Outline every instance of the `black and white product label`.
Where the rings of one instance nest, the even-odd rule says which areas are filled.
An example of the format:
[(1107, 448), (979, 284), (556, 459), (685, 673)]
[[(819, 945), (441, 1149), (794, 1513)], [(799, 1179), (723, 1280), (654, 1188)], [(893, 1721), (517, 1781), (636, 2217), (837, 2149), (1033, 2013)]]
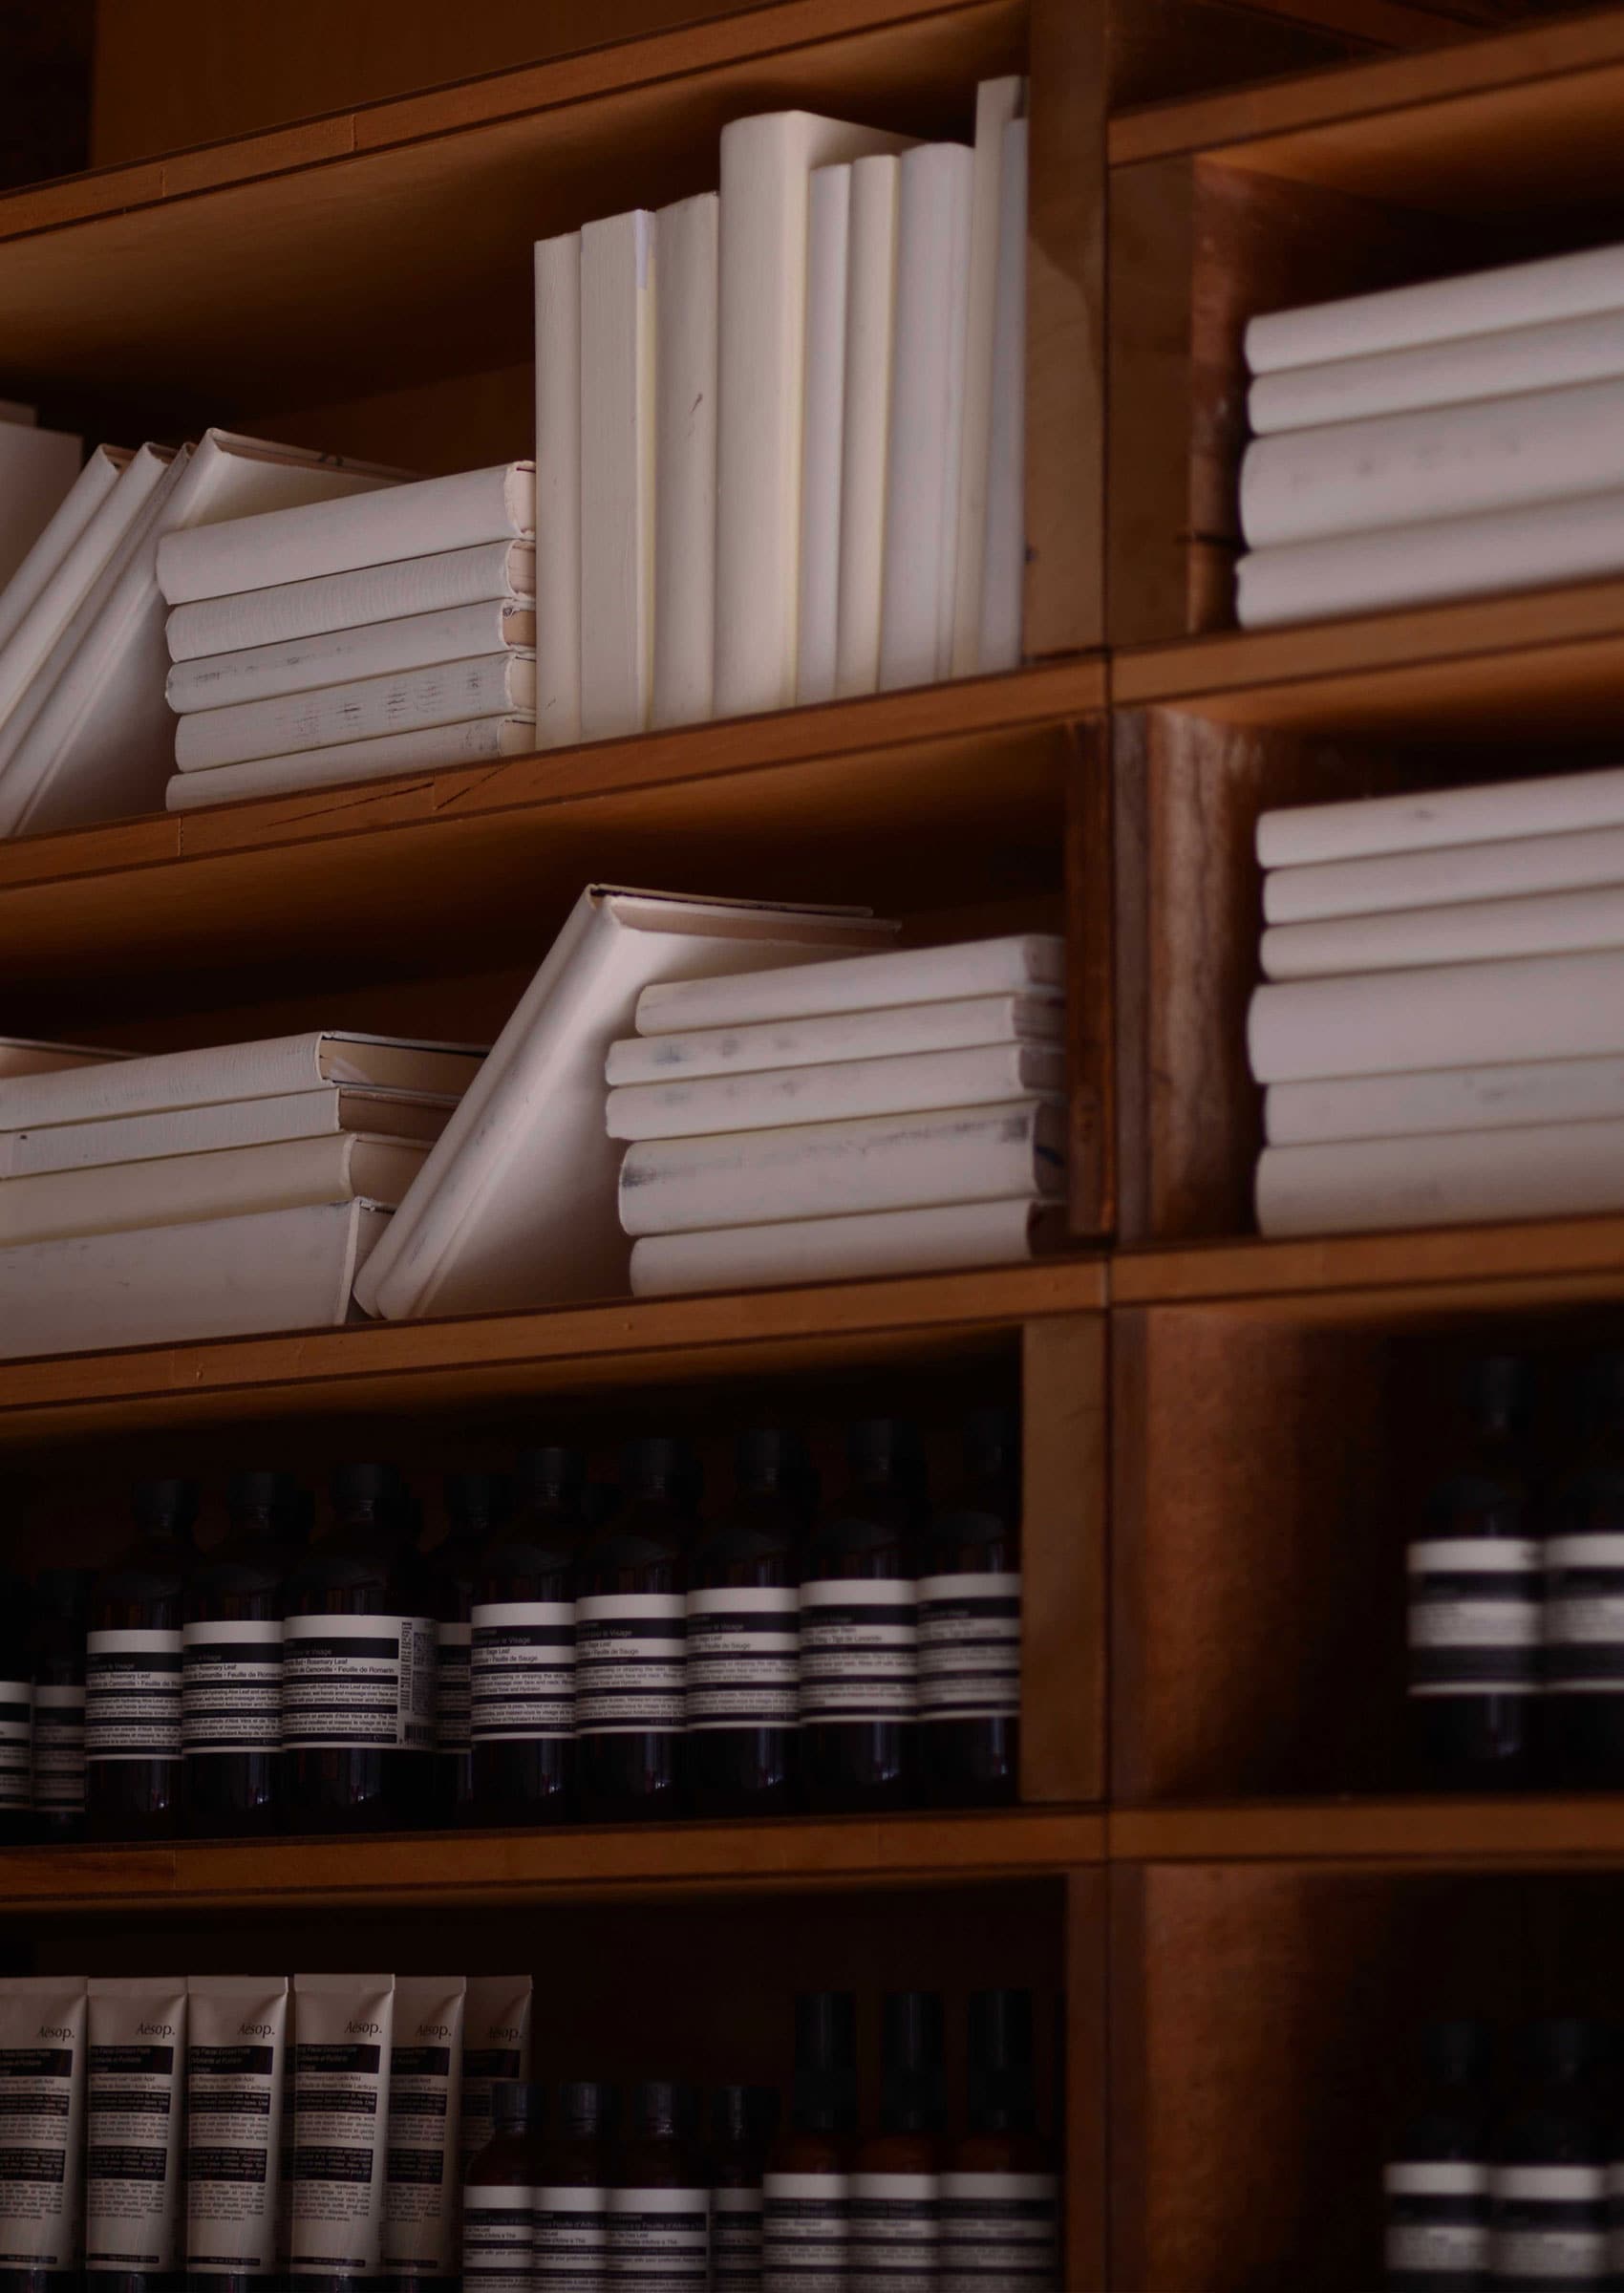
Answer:
[(712, 2190), (711, 2234), (712, 2282), (714, 2292), (759, 2293), (762, 2282), (762, 2231), (763, 2195), (760, 2189), (722, 2188)]
[(161, 2044), (90, 2045), (85, 2179), (86, 2229), (85, 2266), (89, 2272), (167, 2272), (177, 2265), (180, 2244), (181, 2046), (174, 2040)]
[(851, 2177), (850, 2234), (847, 2283), (850, 2293), (937, 2293), (941, 2245), (940, 2181), (936, 2174), (854, 2173)]
[(529, 2293), (534, 2282), (533, 2261), (532, 2191), (528, 2185), (468, 2185), (463, 2192), (461, 2293)]
[(1624, 1533), (1582, 1533), (1549, 1538), (1544, 1548), (1545, 1580), (1545, 1686), (1553, 1693), (1624, 1694)]
[(188, 1621), (182, 1632), (182, 1747), (185, 1757), (236, 1752), (276, 1752), (281, 1747), (282, 1673), (284, 1627), (280, 1620)]
[(762, 2293), (842, 2293), (845, 2286), (849, 2236), (850, 2182), (844, 2173), (770, 2173), (764, 2177), (762, 2221)]
[(999, 2172), (944, 2174), (940, 2180), (940, 2229), (939, 2293), (1055, 2293), (1059, 2284), (1058, 2182), (1055, 2175)]
[(1385, 2257), (1389, 2277), (1462, 2277), (1475, 2282), (1489, 2268), (1489, 2170), (1486, 2163), (1454, 2160), (1406, 2160), (1390, 2163), (1383, 2174), (1386, 2203)]
[(25, 2020), (39, 2035), (29, 2044), (0, 2046), (0, 2268), (66, 2270), (77, 2265), (81, 2235), (79, 2171), (81, 2150), (84, 2004), (82, 1995), (66, 2015), (5, 2015), (9, 2028)]
[(463, 2068), (461, 2143), (464, 2174), (469, 2161), (495, 2137), (493, 2086), (499, 2080), (517, 2080), (524, 2075), (522, 2051), (518, 2048), (469, 2048), (465, 2052)]
[[(387, 2135), (386, 2047), (376, 2044), (344, 2042), (330, 2044), (295, 2044), (295, 2130), (291, 2268), (295, 2271), (376, 2276), (381, 2266), (383, 2160), (379, 2154)], [(306, 2012), (302, 1999), (295, 2008), (301, 2024)]]
[(574, 1733), (576, 1613), (573, 1601), (519, 1600), (474, 1604), (471, 1627), (471, 1733), (475, 1743), (564, 1740)]
[(436, 1629), (432, 1620), (417, 1617), (289, 1616), (285, 1624), (283, 1688), (283, 1738), (286, 1748), (432, 1748), (435, 1736)]
[(1418, 1697), (1535, 1693), (1539, 1683), (1543, 1588), (1540, 1547), (1533, 1539), (1459, 1538), (1412, 1543), (1407, 1554), (1408, 1594), (1409, 1693)]
[(541, 2185), (534, 2191), (534, 2281), (538, 2293), (601, 2293), (607, 2279), (607, 2218), (609, 2192), (604, 2187)]
[(1605, 2282), (1609, 2268), (1605, 2168), (1589, 2165), (1511, 2165), (1494, 2167), (1491, 2175), (1490, 2271), (1495, 2284), (1524, 2282), (1542, 2288), (1542, 2293), (1570, 2293), (1571, 2288), (1592, 2287)]
[(577, 1735), (681, 1732), (685, 1714), (685, 1600), (681, 1594), (617, 1594), (585, 1597), (576, 1603), (577, 1658), (575, 1724)]
[(648, 2293), (705, 2293), (709, 2279), (709, 2190), (632, 2187), (610, 2189), (607, 2216), (608, 2283), (612, 2287)]
[(450, 1754), (465, 1753), (471, 1746), (470, 1623), (440, 1621), (436, 1628), (437, 1669), (435, 1705), (435, 1742), (437, 1750)]
[[(267, 2277), (274, 2275), (277, 2196), (272, 2165), (279, 2155), (283, 2098), (279, 2050), (273, 2041), (240, 2040), (219, 2045), (190, 2044), (187, 2060), (187, 2273), (238, 2273)], [(190, 2008), (195, 2024), (199, 2009), (195, 1998)]]
[(32, 1801), (36, 1812), (79, 1816), (85, 1810), (85, 1720), (86, 1693), (83, 1685), (41, 1685), (33, 1693)]
[(395, 2005), (395, 2041), (391, 2058), (383, 2254), (385, 2274), (399, 2280), (451, 2280), (459, 2268), (460, 2101), (464, 1984), (459, 1978), (397, 1978)]
[(1019, 1572), (985, 1572), (927, 1576), (919, 1581), (919, 1698), (921, 1722), (1018, 1717), (1020, 1701), (1021, 1580)]
[(813, 1581), (801, 1587), (799, 1623), (799, 1710), (801, 1725), (917, 1720), (918, 1713), (918, 1618), (916, 1582), (912, 1579), (850, 1579)]
[(33, 1688), (28, 1681), (0, 1681), (0, 1810), (27, 1811), (32, 1805)]
[(86, 1756), (89, 1761), (180, 1760), (182, 1741), (182, 1631), (139, 1628), (93, 1631), (87, 1637), (86, 1682)]
[(690, 1730), (737, 1728), (794, 1728), (799, 1715), (798, 1683), (799, 1596), (794, 1588), (715, 1588), (689, 1592), (687, 1598), (686, 1725)]

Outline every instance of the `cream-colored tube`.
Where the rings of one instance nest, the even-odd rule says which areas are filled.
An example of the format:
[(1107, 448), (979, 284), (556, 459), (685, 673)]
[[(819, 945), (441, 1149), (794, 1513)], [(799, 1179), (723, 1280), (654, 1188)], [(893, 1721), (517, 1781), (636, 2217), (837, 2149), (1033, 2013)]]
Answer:
[(82, 2234), (81, 2181), (86, 2070), (87, 1997), (83, 1977), (41, 1977), (0, 1980), (0, 2079), (4, 2079), (8, 2111), (0, 2136), (0, 2269), (65, 2275), (79, 2268)]
[(184, 2075), (188, 1997), (185, 1978), (92, 1978), (88, 1984), (88, 2053), (84, 2265), (88, 2273), (166, 2276), (181, 2262)]
[(496, 2079), (526, 2079), (530, 2073), (532, 1982), (530, 1976), (470, 1976), (467, 1985), (462, 2096), (461, 2166), (464, 2175), (469, 2159), (489, 2143), (494, 2132), (491, 2088)]
[(277, 2271), (277, 2228), (288, 2013), (288, 1984), (286, 1977), (193, 1977), (188, 1983), (186, 2194), (187, 2205), (186, 2268), (190, 2277), (227, 2275), (271, 2280)]
[(389, 2068), (393, 2039), (395, 1981), (392, 1975), (295, 1975), (295, 2142), (292, 2177), (291, 2274), (372, 2278), (381, 2274), (383, 2212), (389, 2120)]
[(399, 2284), (453, 2286), (460, 2272), (461, 2101), (466, 1982), (463, 1977), (395, 1977), (391, 2067), (384, 2235), (384, 2272)]

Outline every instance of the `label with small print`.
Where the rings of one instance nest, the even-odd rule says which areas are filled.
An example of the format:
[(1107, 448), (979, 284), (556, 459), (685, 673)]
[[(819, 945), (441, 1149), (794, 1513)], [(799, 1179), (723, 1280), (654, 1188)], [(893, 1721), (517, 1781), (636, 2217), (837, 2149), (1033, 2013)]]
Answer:
[(469, 2185), (463, 2190), (462, 2248), (462, 2293), (527, 2293), (532, 2281), (532, 2193), (528, 2185)]
[(1608, 2276), (1607, 2177), (1604, 2168), (1588, 2165), (1496, 2165), (1491, 2174), (1490, 2271), (1495, 2282), (1525, 2282), (1540, 2286), (1549, 2293), (1599, 2283)]
[(179, 1760), (182, 1753), (182, 1633), (179, 1630), (133, 1628), (92, 1631), (87, 1636), (86, 1679), (86, 1756), (89, 1761)]
[(762, 2293), (844, 2293), (849, 2241), (850, 2178), (843, 2173), (770, 2173), (764, 2177), (762, 2218)]
[(794, 1728), (799, 1715), (798, 1682), (799, 1597), (794, 1587), (721, 1587), (691, 1591), (687, 1597), (686, 1723), (689, 1730), (733, 1728)]
[(437, 1664), (435, 1706), (435, 1744), (438, 1751), (454, 1755), (466, 1752), (471, 1747), (471, 1623), (440, 1620), (436, 1629)]
[(684, 1722), (686, 1605), (682, 1595), (635, 1593), (583, 1597), (576, 1604), (576, 1734), (679, 1733)]
[(565, 1740), (574, 1732), (576, 1611), (574, 1601), (516, 1600), (474, 1604), (471, 1620), (471, 1730), (474, 1743)]
[(186, 2064), (186, 2140), (187, 2270), (190, 2275), (248, 2274), (270, 2277), (275, 2271), (274, 2216), (276, 2197), (271, 2161), (280, 2150), (283, 2067), (274, 2039), (254, 2036), (221, 2045), (190, 2045)]
[(293, 2053), (295, 2078), (291, 2272), (376, 2276), (380, 2270), (384, 2159), (377, 2154), (380, 2123), (387, 2127), (387, 2064), (383, 2047), (375, 2043), (296, 2043)]
[(857, 2172), (850, 2178), (850, 2238), (847, 2281), (849, 2293), (937, 2293), (941, 2251), (940, 2177), (933, 2174)]
[(33, 1688), (29, 1681), (0, 1682), (0, 1810), (28, 1810), (32, 1805)]
[(1545, 1685), (1550, 1693), (1624, 1694), (1624, 1533), (1596, 1532), (1548, 1538), (1544, 1548), (1545, 1584)]
[(383, 2272), (396, 2281), (448, 2280), (457, 2276), (459, 2159), (449, 2156), (453, 2047), (420, 2033), (420, 2043), (395, 2044), (391, 2054), (383, 2241)]
[(1488, 2223), (1489, 2169), (1486, 2163), (1467, 2160), (1400, 2160), (1388, 2164), (1384, 2174), (1386, 2207), (1385, 2256), (1389, 2275), (1487, 2277), (1491, 2238)]
[(542, 2184), (534, 2192), (535, 2282), (539, 2293), (602, 2293), (606, 2271), (608, 2190), (602, 2187)]
[(1407, 1556), (1408, 1589), (1409, 1694), (1418, 1697), (1536, 1693), (1539, 1683), (1543, 1592), (1540, 1546), (1533, 1540), (1518, 1538), (1427, 1539), (1409, 1545)]
[(85, 1808), (85, 1721), (86, 1692), (84, 1686), (41, 1684), (33, 1690), (33, 1805), (36, 1811), (63, 1815), (81, 1815)]
[(280, 1620), (230, 1620), (189, 1621), (182, 1630), (182, 1752), (187, 1756), (246, 1751), (274, 1752), (280, 1749), (284, 1627)]
[(174, 2044), (92, 2045), (88, 2050), (87, 2145), (85, 2154), (85, 2267), (90, 2273), (166, 2273), (176, 2265), (180, 2224), (179, 2194), (182, 2125), (180, 2051)]
[(1019, 1572), (978, 1572), (927, 1576), (918, 1581), (920, 1714), (921, 1722), (1018, 1717), (1020, 1702), (1021, 1579)]
[(938, 2293), (1054, 2293), (1059, 2283), (1058, 2181), (1055, 2175), (1011, 2172), (949, 2173), (940, 2177), (940, 2254)]
[(283, 1690), (283, 1741), (289, 1751), (316, 1748), (431, 1748), (434, 1741), (434, 1703), (436, 1673), (435, 1624), (427, 1618), (383, 1616), (289, 1615), (285, 1625)]
[(713, 2293), (733, 2287), (736, 2293), (759, 2293), (762, 2281), (762, 2229), (763, 2195), (759, 2188), (716, 2188), (711, 2195), (711, 2258)]
[(916, 1721), (918, 1714), (918, 1613), (916, 1580), (839, 1578), (804, 1583), (800, 1592), (799, 1642), (799, 1710), (801, 1725)]
[(0, 2048), (0, 2094), (5, 2102), (0, 2123), (0, 2183), (6, 2197), (0, 2212), (0, 2268), (76, 2268), (81, 2223), (78, 2162), (82, 2132), (82, 2105), (75, 2077), (75, 2047), (69, 2030), (49, 2034), (42, 2026), (37, 2044)]
[(636, 2293), (705, 2293), (709, 2279), (709, 2190), (703, 2189), (630, 2187), (610, 2189), (606, 2218), (608, 2279), (610, 2287), (636, 2288)]

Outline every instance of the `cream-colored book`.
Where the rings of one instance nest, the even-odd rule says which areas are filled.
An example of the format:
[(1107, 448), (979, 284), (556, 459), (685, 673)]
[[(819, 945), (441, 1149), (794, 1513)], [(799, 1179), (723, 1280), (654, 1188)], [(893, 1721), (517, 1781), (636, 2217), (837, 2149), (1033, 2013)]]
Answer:
[(475, 1079), (484, 1054), (479, 1047), (377, 1037), (331, 1028), (276, 1038), (138, 1057), (116, 1054), (95, 1055), (118, 1063), (82, 1065), (70, 1072), (33, 1072), (0, 1086), (0, 1125), (9, 1129), (83, 1123), (328, 1088), (355, 1087), (459, 1096)]
[(657, 277), (653, 651), (652, 724), (662, 727), (705, 720), (713, 714), (714, 676), (717, 331), (716, 324), (717, 196), (708, 192), (663, 208), (655, 216)]
[(473, 658), (452, 659), (392, 675), (369, 676), (227, 707), (203, 709), (181, 718), (175, 731), (175, 763), (182, 773), (328, 747), (342, 741), (397, 737), (401, 734), (498, 716), (533, 716), (536, 691), (534, 654), (506, 649)]
[(580, 738), (580, 660), (581, 234), (578, 229), (534, 245), (537, 534), (534, 581), (538, 619), (538, 747), (546, 748), (573, 743)]
[(534, 603), (511, 596), (247, 648), (238, 653), (176, 663), (169, 672), (165, 692), (171, 708), (182, 715), (308, 693), (377, 676), (392, 675), (511, 651), (533, 652), (536, 628)]
[[(457, 1102), (453, 1095), (403, 1095), (341, 1085), (105, 1120), (35, 1126), (30, 1129), (0, 1131), (0, 1178), (78, 1169), (354, 1133), (428, 1145), (440, 1135)], [(0, 1090), (0, 1121), (5, 1117), (5, 1098)]]
[(640, 209), (587, 225), (581, 235), (581, 414), (580, 736), (587, 740), (642, 731), (650, 719), (653, 678), (656, 270), (654, 215)]
[(1063, 1211), (1022, 1196), (1014, 1199), (781, 1222), (645, 1238), (634, 1243), (630, 1260), (631, 1287), (635, 1296), (690, 1294), (1027, 1262), (1064, 1241)]
[(1030, 1095), (1062, 1096), (1065, 1082), (1064, 1055), (1055, 1046), (1012, 1043), (678, 1081), (610, 1089), (605, 1118), (611, 1138), (653, 1141), (1004, 1103)]
[(165, 804), (172, 812), (309, 789), (331, 787), (527, 754), (537, 747), (537, 725), (534, 717), (503, 714), (352, 740), (213, 768), (176, 773), (166, 785)]
[(96, 1065), (130, 1058), (129, 1052), (65, 1045), (27, 1039), (0, 1037), (0, 1123), (6, 1122), (7, 1086), (12, 1080)]

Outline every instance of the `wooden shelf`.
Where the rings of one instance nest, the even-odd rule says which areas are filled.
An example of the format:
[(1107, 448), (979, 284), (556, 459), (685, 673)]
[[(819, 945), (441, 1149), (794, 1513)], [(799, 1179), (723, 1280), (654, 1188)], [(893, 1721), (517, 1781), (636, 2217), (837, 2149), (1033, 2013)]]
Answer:
[(1624, 1864), (1624, 1794), (1579, 1797), (1534, 1795), (1485, 1798), (1427, 1797), (1113, 1811), (1108, 1819), (1108, 1856), (1117, 1863), (1254, 1862), (1505, 1866), (1598, 1863)]

